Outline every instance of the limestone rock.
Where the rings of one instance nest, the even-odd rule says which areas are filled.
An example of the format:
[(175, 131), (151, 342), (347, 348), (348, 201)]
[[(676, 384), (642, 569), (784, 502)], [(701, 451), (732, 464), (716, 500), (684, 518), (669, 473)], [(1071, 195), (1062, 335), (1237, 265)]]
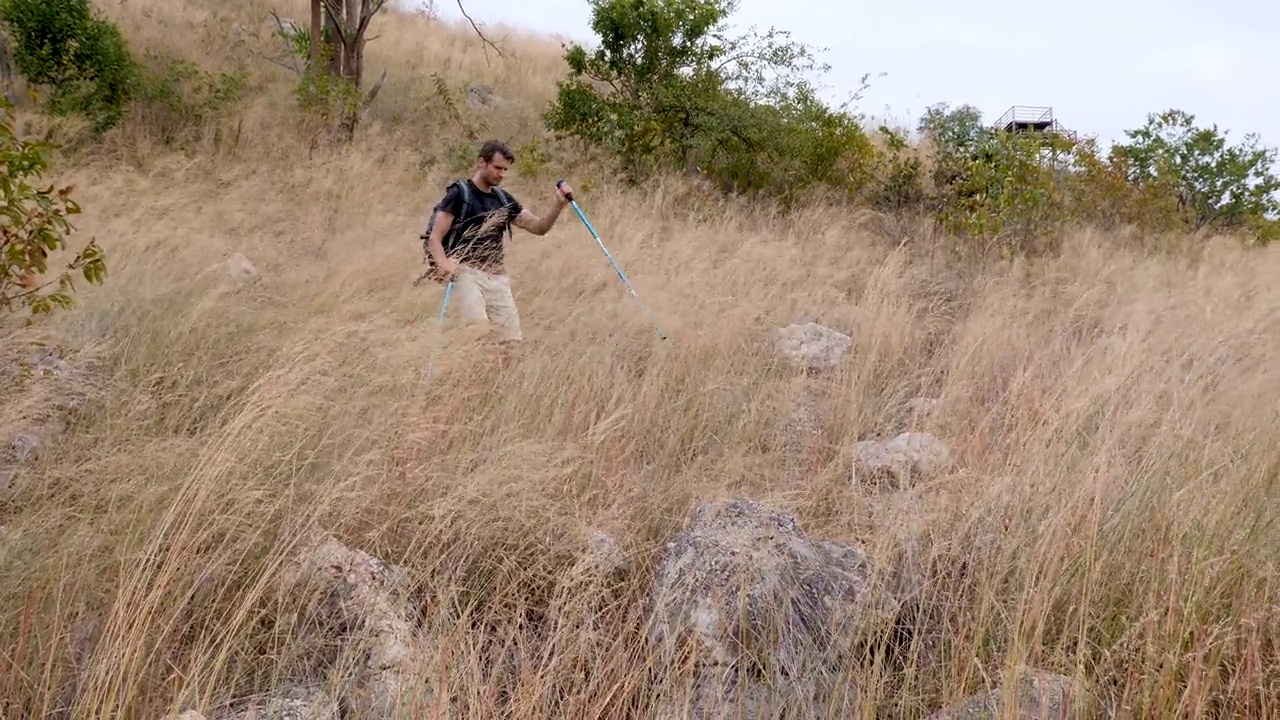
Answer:
[(472, 83), (467, 86), (467, 101), (470, 107), (477, 108), (501, 104), (503, 100), (496, 92), (493, 87), (485, 84)]
[(775, 331), (775, 346), (778, 352), (791, 363), (808, 371), (831, 369), (839, 365), (851, 350), (853, 346), (853, 338), (849, 335), (813, 322), (808, 322), (801, 324), (794, 324)]
[(657, 568), (647, 636), (668, 657), (691, 639), (696, 653), (698, 682), (693, 692), (696, 718), (717, 716), (709, 703), (725, 705), (735, 712), (749, 711), (748, 718), (772, 702), (764, 688), (786, 688), (777, 702), (801, 703), (812, 696), (827, 664), (847, 650), (858, 629), (887, 619), (889, 602), (871, 584), (871, 564), (863, 549), (805, 536), (794, 518), (747, 499), (700, 504), (693, 512), (684, 529), (669, 543)]
[(946, 443), (928, 432), (904, 432), (887, 441), (861, 441), (856, 444), (853, 451), (853, 484), (877, 485), (885, 481), (900, 488), (908, 487), (913, 479), (927, 478), (942, 472), (950, 466), (952, 458), (950, 450)]
[(345, 642), (344, 651), (353, 654), (360, 666), (353, 704), (374, 716), (391, 716), (405, 695), (417, 691), (408, 686), (415, 662), (422, 658), (422, 650), (411, 618), (416, 612), (401, 591), (402, 571), (362, 551), (350, 549), (333, 537), (325, 535), (320, 537), (297, 558), (297, 562), (282, 575), (280, 589), (284, 593), (295, 592), (306, 585), (319, 586), (320, 596), (309, 609), (316, 622), (307, 624)]
[(927, 720), (1004, 720), (1008, 718), (1020, 720), (1069, 720), (1098, 717), (1097, 708), (1092, 697), (1085, 689), (1068, 677), (1029, 668), (1020, 668), (1014, 688), (999, 687), (989, 692), (976, 694), (959, 703), (934, 713)]
[(907, 401), (907, 409), (911, 414), (923, 417), (931, 415), (941, 410), (943, 404), (941, 398), (917, 397)]
[(228, 276), (234, 280), (242, 281), (251, 279), (258, 274), (258, 269), (247, 257), (240, 253), (237, 253), (226, 261), (225, 265)]
[(176, 716), (173, 720), (339, 720), (342, 716), (338, 703), (322, 691), (300, 688), (284, 692), (277, 696), (242, 698), (230, 703), (206, 716), (194, 710), (187, 710)]

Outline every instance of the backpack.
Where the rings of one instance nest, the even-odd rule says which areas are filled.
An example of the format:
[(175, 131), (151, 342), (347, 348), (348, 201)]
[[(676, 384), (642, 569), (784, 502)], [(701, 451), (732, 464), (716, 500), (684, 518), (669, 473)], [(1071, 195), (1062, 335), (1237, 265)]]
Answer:
[[(462, 197), (462, 207), (460, 215), (454, 218), (453, 224), (442, 239), (442, 244), (446, 254), (456, 249), (462, 226), (468, 220), (476, 216), (475, 207), (472, 202), (473, 198), (466, 180), (459, 180), (446, 185), (446, 193), (455, 185), (459, 187)], [(424, 262), (429, 266), (428, 273), (433, 274), (436, 268), (436, 264), (429, 248), (429, 240), (438, 211), (433, 209), (425, 231), (420, 235), (424, 254)], [(493, 190), (505, 204), (509, 205), (511, 201), (510, 197), (500, 187), (494, 186)], [(508, 223), (504, 229), (509, 239), (513, 237), (512, 225)]]

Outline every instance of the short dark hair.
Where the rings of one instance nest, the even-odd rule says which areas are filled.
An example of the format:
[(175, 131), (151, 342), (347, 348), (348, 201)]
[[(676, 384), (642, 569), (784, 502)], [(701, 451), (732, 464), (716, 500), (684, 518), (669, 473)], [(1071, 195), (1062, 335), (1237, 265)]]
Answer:
[(498, 140), (488, 140), (481, 146), (478, 157), (486, 162), (491, 162), (495, 154), (501, 154), (510, 162), (514, 163), (516, 158), (514, 153), (506, 143)]

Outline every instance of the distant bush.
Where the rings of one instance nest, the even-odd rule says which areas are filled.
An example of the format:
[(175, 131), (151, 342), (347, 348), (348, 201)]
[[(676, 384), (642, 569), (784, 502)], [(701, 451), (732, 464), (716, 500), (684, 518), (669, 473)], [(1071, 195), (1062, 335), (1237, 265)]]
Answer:
[(998, 239), (997, 247), (1003, 252), (1032, 251), (1037, 240), (1055, 231), (1067, 218), (1064, 212), (1067, 201), (1061, 186), (1071, 147), (1066, 138), (999, 132), (982, 124), (977, 109), (966, 105), (949, 111), (944, 103), (929, 108), (919, 122), (919, 132), (930, 142), (934, 155), (931, 176), (933, 193), (929, 203), (940, 224), (949, 232)]
[(883, 125), (878, 130), (885, 147), (877, 155), (877, 180), (874, 193), (871, 198), (871, 204), (882, 211), (917, 213), (925, 209), (927, 196), (924, 185), (925, 169), (920, 156), (910, 144), (905, 134)]
[[(0, 97), (3, 118), (0, 122), (0, 164), (4, 169), (0, 177), (0, 314), (9, 314), (23, 307), (36, 314), (50, 312), (56, 307), (69, 308), (72, 304), (71, 294), (74, 290), (73, 272), (78, 271), (87, 282), (100, 283), (105, 278), (106, 268), (101, 249), (92, 241), (71, 260), (55, 281), (42, 279), (47, 274), (49, 254), (66, 247), (66, 237), (74, 230), (67, 217), (81, 211), (71, 196), (72, 188), (50, 186), (42, 188), (32, 184), (48, 169), (52, 147), (45, 142), (24, 140), (16, 135), (13, 125), (12, 104)], [(53, 292), (44, 291), (51, 285), (57, 285)]]
[(1280, 235), (1280, 181), (1272, 170), (1276, 150), (1258, 148), (1256, 137), (1250, 136), (1239, 146), (1229, 147), (1217, 128), (1194, 128), (1191, 116), (1176, 110), (1150, 116), (1146, 127), (1126, 132), (1130, 142), (1116, 144), (1104, 158), (1093, 138), (1077, 139), (1054, 133), (1009, 133), (983, 125), (976, 109), (968, 105), (949, 110), (943, 103), (929, 108), (918, 127), (933, 149), (931, 208), (947, 231), (998, 240), (1001, 251), (1031, 251), (1035, 241), (1050, 238), (1067, 223), (1085, 223), (1108, 228), (1130, 227), (1142, 232), (1214, 230), (1240, 233), (1254, 242), (1267, 242)]
[(245, 87), (245, 74), (241, 72), (214, 74), (187, 60), (147, 51), (139, 70), (134, 112), (138, 121), (164, 145), (175, 145), (186, 141), (193, 132), (204, 129), (224, 118), (235, 102), (241, 98)]
[(723, 26), (734, 5), (728, 0), (673, 0), (661, 3), (637, 3), (626, 0), (592, 0), (592, 26), (603, 42), (594, 52), (575, 44), (565, 49), (570, 75), (558, 85), (557, 99), (544, 115), (546, 127), (560, 136), (577, 138), (610, 153), (633, 183), (672, 167), (706, 175), (732, 191), (762, 192), (787, 201), (815, 186), (829, 186), (857, 195), (863, 193), (875, 157), (871, 142), (856, 119), (822, 104), (802, 74), (819, 67), (809, 47), (790, 41), (785, 32), (730, 37)]
[(734, 0), (669, 0), (655, 4), (624, 0), (589, 0), (598, 47), (569, 44), (564, 55), (569, 71), (543, 118), (547, 129), (605, 151), (633, 183), (672, 168), (711, 178), (727, 191), (761, 193), (787, 203), (815, 189), (835, 191), (848, 200), (890, 212), (926, 212), (950, 235), (985, 239), (983, 245), (1003, 255), (1043, 252), (1072, 223), (1135, 229), (1141, 234), (1206, 229), (1243, 233), (1257, 243), (1280, 237), (1280, 182), (1272, 170), (1276, 151), (1261, 149), (1254, 136), (1231, 148), (1216, 128), (1195, 128), (1189, 115), (1173, 110), (1154, 116), (1104, 157), (1093, 140), (1056, 133), (1012, 133), (985, 125), (976, 107), (930, 106), (916, 129), (930, 152), (920, 153), (904, 134), (881, 127), (878, 148), (858, 116), (822, 102), (804, 73), (820, 69), (810, 49), (774, 29), (763, 35), (729, 36), (725, 29)]
[(1171, 109), (1148, 117), (1143, 127), (1125, 132), (1130, 142), (1117, 145), (1113, 152), (1117, 160), (1125, 162), (1128, 179), (1134, 186), (1161, 183), (1176, 190), (1180, 210), (1187, 223), (1197, 230), (1206, 227), (1226, 229), (1264, 226), (1280, 219), (1280, 180), (1273, 167), (1277, 158), (1277, 149), (1261, 147), (1257, 135), (1247, 135), (1239, 145), (1228, 145), (1226, 134), (1215, 127), (1195, 127), (1194, 116), (1181, 110)]
[(132, 114), (139, 130), (152, 135), (164, 145), (182, 145), (195, 133), (224, 117), (232, 102), (241, 96), (245, 78), (243, 73), (209, 73), (188, 60), (148, 51), (139, 62), (131, 52), (117, 26), (97, 16), (87, 0), (0, 0), (0, 20), (14, 39), (14, 63), (32, 84), (51, 88), (43, 105), (54, 115), (84, 115), (97, 133), (119, 126), (127, 114)]
[(122, 34), (114, 24), (97, 16), (87, 0), (0, 0), (0, 20), (14, 39), (14, 64), (32, 84), (52, 86), (52, 93), (47, 99), (47, 107), (56, 114), (83, 114), (92, 120), (96, 130), (103, 130), (115, 126), (120, 120), (136, 90), (136, 67)]

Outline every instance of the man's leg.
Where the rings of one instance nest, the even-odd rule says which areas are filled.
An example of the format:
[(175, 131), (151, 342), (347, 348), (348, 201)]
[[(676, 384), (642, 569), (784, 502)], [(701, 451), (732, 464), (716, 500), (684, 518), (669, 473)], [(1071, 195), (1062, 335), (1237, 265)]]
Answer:
[[(484, 325), (490, 320), (486, 311), (485, 284), (486, 280), (482, 272), (464, 265), (459, 268), (454, 277), (451, 305), (456, 307), (459, 319), (464, 325)], [(482, 333), (484, 328), (477, 328), (475, 332)]]
[(488, 316), (496, 329), (496, 341), (508, 351), (522, 341), (522, 334), (519, 313), (512, 294), (509, 275), (505, 274), (486, 274), (483, 289)]

